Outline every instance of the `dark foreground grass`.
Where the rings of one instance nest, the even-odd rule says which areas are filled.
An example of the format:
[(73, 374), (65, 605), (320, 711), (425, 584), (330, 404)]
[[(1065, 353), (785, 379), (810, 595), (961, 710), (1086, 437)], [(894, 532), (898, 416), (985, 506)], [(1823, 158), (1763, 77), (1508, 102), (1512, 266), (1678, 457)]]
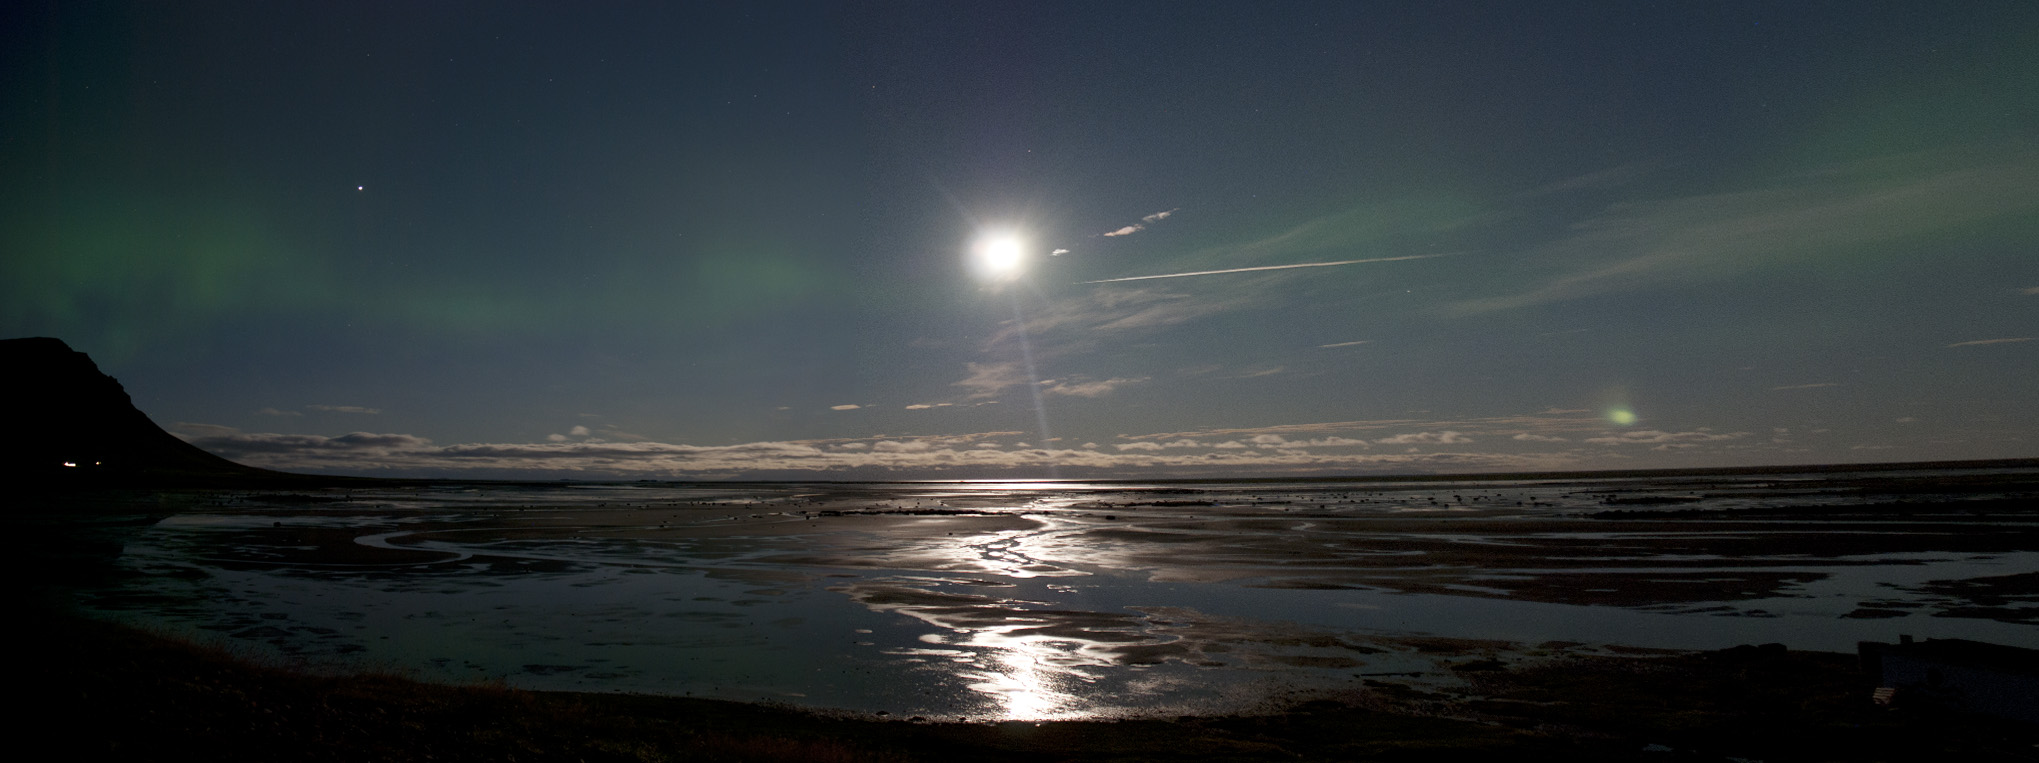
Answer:
[(1849, 656), (1743, 650), (1671, 657), (1581, 660), (1511, 670), (1492, 662), (1466, 664), (1469, 692), (1442, 696), (1384, 684), (1347, 697), (1305, 703), (1268, 715), (1103, 722), (968, 724), (852, 719), (742, 703), (637, 695), (535, 692), (492, 686), (448, 686), (416, 682), (392, 675), (318, 676), (112, 625), (62, 615), (31, 614), (15, 696), (30, 708), (16, 713), (18, 749), (47, 751), (51, 759), (254, 761), (866, 761), (1573, 760), (2039, 760), (2039, 730), (1978, 719), (1874, 708)]

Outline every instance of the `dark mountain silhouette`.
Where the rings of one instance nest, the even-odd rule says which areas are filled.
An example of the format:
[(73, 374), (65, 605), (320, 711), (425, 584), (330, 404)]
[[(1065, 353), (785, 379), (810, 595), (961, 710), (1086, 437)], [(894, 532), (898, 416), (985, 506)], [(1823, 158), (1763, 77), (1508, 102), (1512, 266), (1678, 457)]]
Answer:
[(205, 452), (164, 431), (135, 407), (119, 381), (101, 372), (90, 358), (55, 338), (37, 337), (0, 340), (0, 402), (10, 409), (8, 431), (0, 440), (0, 476), (25, 480), (25, 485), (94, 484), (207, 484), (254, 480), (290, 479), (293, 475), (248, 467)]

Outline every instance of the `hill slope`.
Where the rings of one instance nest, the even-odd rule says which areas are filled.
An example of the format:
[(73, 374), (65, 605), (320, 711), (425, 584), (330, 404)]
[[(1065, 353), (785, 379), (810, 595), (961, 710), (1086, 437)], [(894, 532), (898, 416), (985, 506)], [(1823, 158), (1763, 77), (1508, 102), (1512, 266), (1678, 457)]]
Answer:
[(164, 431), (136, 407), (119, 382), (101, 371), (86, 354), (75, 351), (59, 339), (39, 337), (0, 340), (0, 401), (10, 408), (10, 430), (0, 441), (0, 476), (29, 480), (28, 484), (185, 483), (285, 477), (280, 473), (244, 466), (205, 452)]

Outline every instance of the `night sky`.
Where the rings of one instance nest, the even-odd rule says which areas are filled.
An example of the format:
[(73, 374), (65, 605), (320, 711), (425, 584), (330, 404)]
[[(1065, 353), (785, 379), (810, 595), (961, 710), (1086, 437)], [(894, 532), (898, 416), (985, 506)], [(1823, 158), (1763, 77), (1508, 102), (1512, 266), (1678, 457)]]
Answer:
[(203, 448), (252, 465), (326, 473), (492, 477), (839, 479), (1248, 476), (1804, 464), (2039, 456), (2039, 4), (2029, 2), (1189, 3), (65, 3), (9, 4), (0, 28), (0, 335), (61, 337), (123, 382), (142, 411)]

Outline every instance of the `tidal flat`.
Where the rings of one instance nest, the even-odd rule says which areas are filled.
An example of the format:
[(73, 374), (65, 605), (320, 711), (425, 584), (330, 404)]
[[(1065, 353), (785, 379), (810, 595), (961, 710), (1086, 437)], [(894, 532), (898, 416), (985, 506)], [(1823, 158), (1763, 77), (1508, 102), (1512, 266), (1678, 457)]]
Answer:
[(42, 499), (23, 527), (50, 537), (46, 594), (87, 615), (338, 671), (368, 667), (450, 682), (489, 681), (525, 689), (636, 693), (781, 704), (832, 713), (955, 721), (1025, 721), (1222, 715), (1365, 692), (1477, 693), (1480, 673), (1616, 655), (1658, 655), (1773, 642), (1795, 650), (1850, 652), (1858, 639), (1963, 638), (2029, 647), (2039, 643), (2039, 467), (1987, 469), (1833, 470), (1664, 476), (1194, 482), (759, 483), (397, 483), (280, 491), (115, 492)]

